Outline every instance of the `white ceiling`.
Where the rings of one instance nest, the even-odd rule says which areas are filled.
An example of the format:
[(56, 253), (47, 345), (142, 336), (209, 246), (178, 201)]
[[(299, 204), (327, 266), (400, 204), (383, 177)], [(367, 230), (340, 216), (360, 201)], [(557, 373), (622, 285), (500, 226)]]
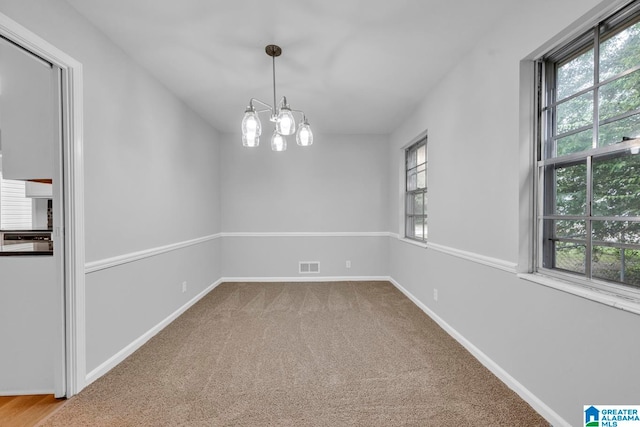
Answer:
[(401, 124), (404, 116), (425, 97), (429, 90), (486, 31), (511, 8), (523, 0), (245, 0), (67, 0), (70, 4), (216, 128), (224, 132), (239, 132), (242, 115), (251, 96), (273, 104), (271, 58), (264, 53), (264, 46), (274, 43), (282, 47), (283, 53), (276, 61), (277, 97), (285, 95), (292, 108), (304, 110), (315, 132), (330, 133), (390, 133)]

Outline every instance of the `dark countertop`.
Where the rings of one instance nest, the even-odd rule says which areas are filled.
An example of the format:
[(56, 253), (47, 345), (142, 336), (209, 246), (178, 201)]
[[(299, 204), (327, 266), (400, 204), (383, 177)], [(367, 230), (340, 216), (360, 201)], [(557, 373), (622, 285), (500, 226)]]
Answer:
[[(5, 241), (0, 238), (0, 256), (29, 256), (33, 255), (42, 256), (49, 256), (53, 255), (53, 242), (50, 240), (11, 240)], [(40, 234), (46, 234), (51, 235), (51, 230), (41, 229), (43, 230), (0, 230), (0, 235), (9, 234), (21, 234), (25, 235)]]

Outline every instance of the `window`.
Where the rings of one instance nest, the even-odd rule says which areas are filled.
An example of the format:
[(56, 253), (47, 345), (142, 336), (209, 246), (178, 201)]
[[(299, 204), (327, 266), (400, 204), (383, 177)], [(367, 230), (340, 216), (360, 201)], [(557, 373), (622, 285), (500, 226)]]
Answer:
[(427, 176), (426, 172), (427, 160), (427, 137), (408, 147), (405, 152), (405, 237), (424, 242), (427, 238)]
[(640, 2), (635, 1), (573, 41), (549, 54), (538, 63), (538, 79), (540, 86), (539, 137), (537, 161), (538, 185), (538, 268), (563, 275), (587, 279), (596, 284), (617, 283), (627, 289), (640, 289)]

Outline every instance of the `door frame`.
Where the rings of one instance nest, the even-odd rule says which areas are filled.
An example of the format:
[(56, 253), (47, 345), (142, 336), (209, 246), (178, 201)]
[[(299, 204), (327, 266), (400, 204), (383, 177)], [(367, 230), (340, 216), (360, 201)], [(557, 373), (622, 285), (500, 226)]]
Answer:
[(85, 290), (84, 176), (83, 145), (83, 75), (82, 64), (0, 12), (0, 34), (1, 36), (41, 57), (60, 69), (61, 97), (61, 143), (57, 150), (55, 169), (62, 178), (62, 186), (58, 192), (62, 199), (63, 224), (54, 228), (54, 238), (62, 238), (63, 254), (58, 276), (62, 282), (59, 323), (60, 334), (56, 337), (58, 349), (55, 359), (54, 374), (54, 393), (56, 397), (71, 397), (83, 389), (86, 384)]

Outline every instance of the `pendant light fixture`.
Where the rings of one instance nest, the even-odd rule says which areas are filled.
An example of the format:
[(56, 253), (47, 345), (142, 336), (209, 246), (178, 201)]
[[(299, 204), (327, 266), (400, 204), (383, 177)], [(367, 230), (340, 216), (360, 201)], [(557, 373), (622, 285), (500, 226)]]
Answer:
[[(313, 142), (313, 134), (305, 114), (303, 111), (291, 109), (284, 95), (278, 104), (276, 100), (275, 57), (282, 55), (282, 49), (276, 45), (266, 45), (265, 50), (266, 54), (272, 58), (273, 82), (273, 106), (254, 98), (250, 99), (249, 106), (246, 108), (242, 122), (242, 142), (244, 147), (257, 147), (262, 131), (262, 127), (258, 113), (270, 112), (270, 121), (275, 123), (275, 128), (271, 138), (271, 147), (273, 151), (285, 151), (287, 147), (287, 143), (286, 136), (292, 135), (295, 131), (297, 144), (301, 146), (310, 146)], [(294, 113), (302, 114), (302, 119), (296, 131), (296, 125)], [(261, 109), (255, 109), (254, 104), (255, 103), (267, 108)]]

